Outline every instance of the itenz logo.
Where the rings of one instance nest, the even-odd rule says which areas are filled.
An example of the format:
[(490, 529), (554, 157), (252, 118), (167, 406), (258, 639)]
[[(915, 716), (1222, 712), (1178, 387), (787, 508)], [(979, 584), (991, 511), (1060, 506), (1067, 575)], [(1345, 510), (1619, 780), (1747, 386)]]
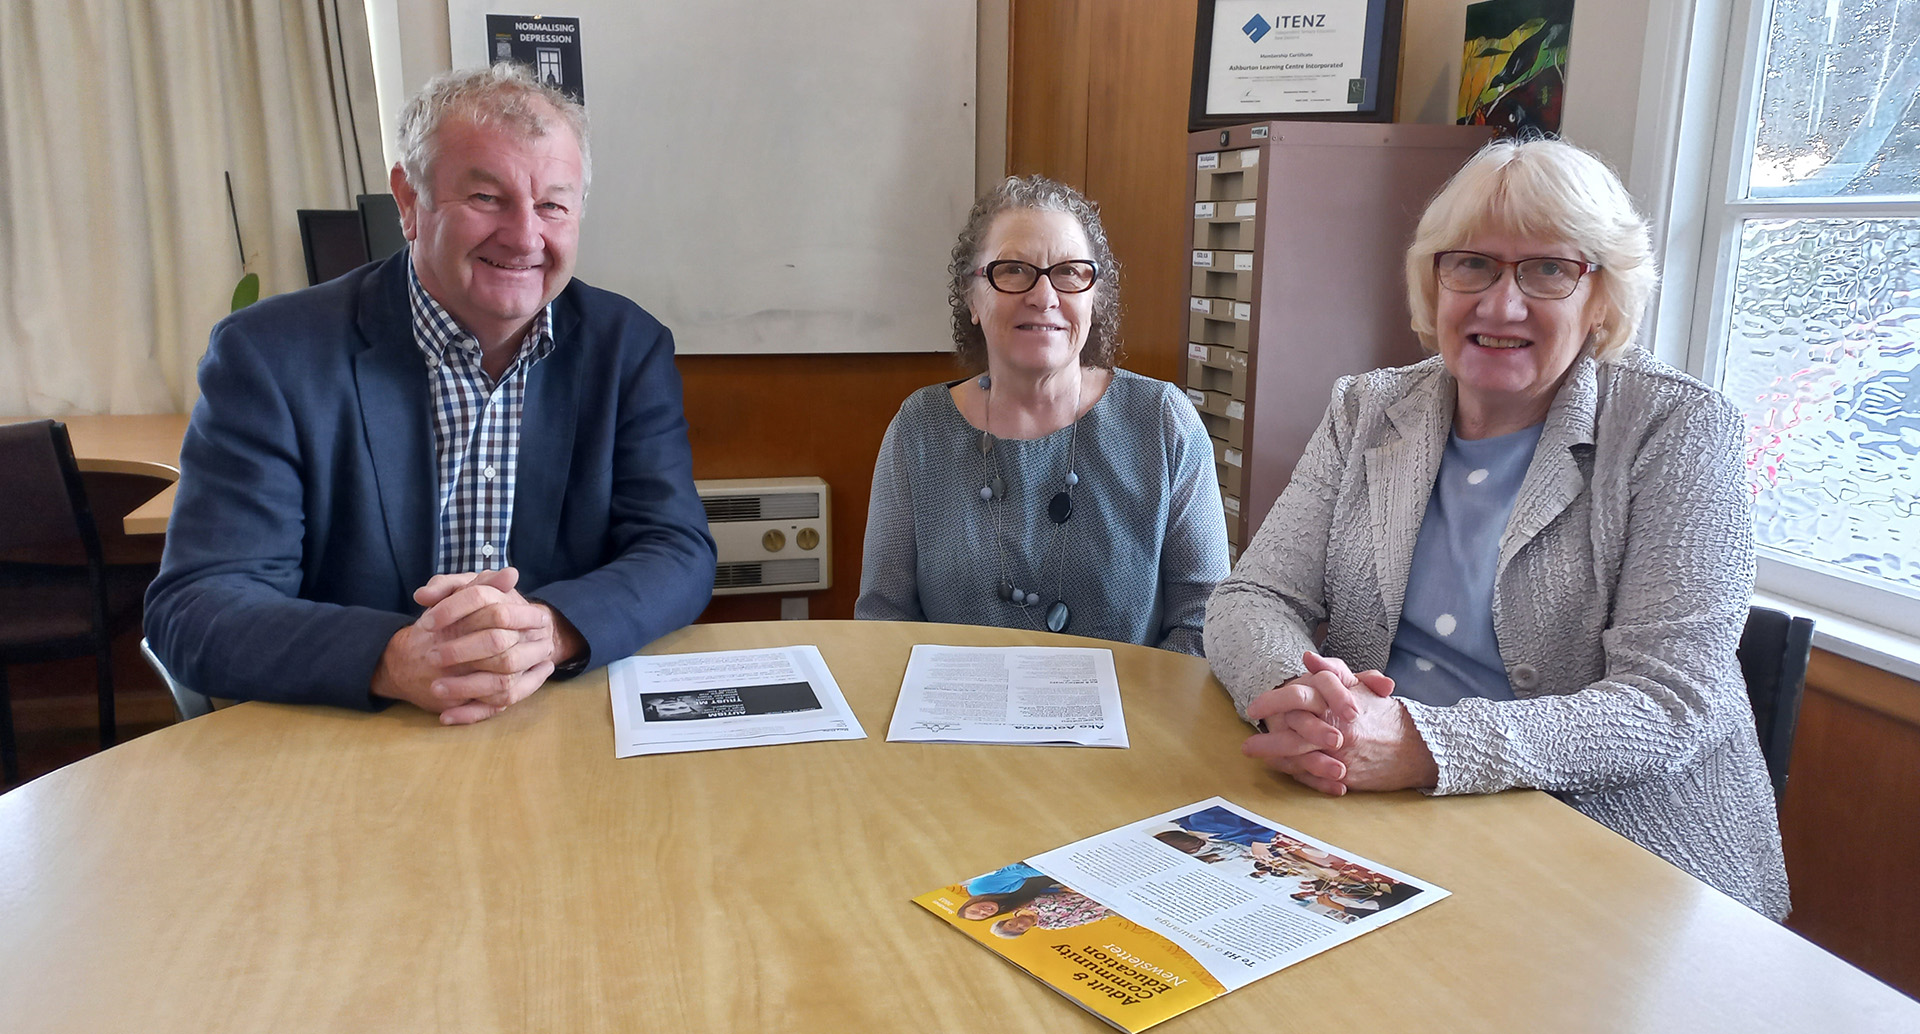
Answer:
[(1242, 31), (1249, 37), (1250, 41), (1257, 43), (1261, 39), (1270, 31), (1271, 26), (1266, 20), (1256, 13), (1247, 23), (1242, 26)]

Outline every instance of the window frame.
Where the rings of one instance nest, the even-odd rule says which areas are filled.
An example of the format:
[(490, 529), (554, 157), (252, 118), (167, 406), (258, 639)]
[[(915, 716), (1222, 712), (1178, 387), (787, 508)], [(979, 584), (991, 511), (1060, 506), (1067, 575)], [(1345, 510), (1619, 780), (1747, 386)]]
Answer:
[[(1920, 219), (1920, 199), (1745, 198), (1757, 126), (1770, 0), (1673, 0), (1665, 5), (1666, 24), (1687, 23), (1691, 49), (1655, 51), (1662, 4), (1657, 1), (1650, 10), (1647, 61), (1665, 63), (1643, 78), (1642, 115), (1648, 111), (1645, 89), (1678, 88), (1682, 98), (1656, 151), (1670, 173), (1648, 172), (1642, 160), (1640, 186), (1656, 185), (1658, 233), (1667, 264), (1666, 287), (1650, 322), (1654, 353), (1716, 388), (1722, 387), (1733, 275), (1739, 254), (1741, 224), (1748, 219), (1845, 218)], [(1858, 623), (1867, 637), (1885, 642), (1887, 632), (1904, 646), (1901, 668), (1920, 667), (1920, 599), (1875, 584), (1864, 576), (1760, 544), (1755, 592), (1826, 617), (1828, 625)], [(1705, 135), (1713, 141), (1710, 148), (1698, 146)]]

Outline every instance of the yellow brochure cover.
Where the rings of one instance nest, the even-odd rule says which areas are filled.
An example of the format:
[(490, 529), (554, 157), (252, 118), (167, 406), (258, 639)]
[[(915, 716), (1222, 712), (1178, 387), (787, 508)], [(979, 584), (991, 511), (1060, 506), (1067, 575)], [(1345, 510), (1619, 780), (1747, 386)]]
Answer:
[(1194, 958), (1166, 938), (1116, 914), (1095, 901), (1025, 866), (1009, 866), (1011, 888), (998, 893), (970, 894), (966, 885), (954, 884), (916, 897), (915, 902), (1114, 1026), (1136, 1033), (1226, 993), (1227, 989)]

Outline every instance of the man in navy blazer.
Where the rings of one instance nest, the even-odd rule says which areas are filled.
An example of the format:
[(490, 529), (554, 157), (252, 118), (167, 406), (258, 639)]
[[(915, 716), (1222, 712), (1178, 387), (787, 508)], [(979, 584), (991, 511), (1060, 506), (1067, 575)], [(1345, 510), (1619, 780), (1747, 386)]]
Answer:
[(147, 595), (146, 631), (162, 661), (179, 681), (209, 695), (366, 708), (405, 699), (456, 725), (494, 716), (546, 682), (615, 660), (695, 618), (710, 597), (716, 555), (691, 478), (691, 460), (670, 333), (631, 301), (571, 279), (579, 222), (590, 174), (584, 110), (510, 65), (446, 74), (427, 84), (402, 113), (401, 158), (390, 176), (410, 248), (323, 285), (265, 300), (220, 322), (199, 371), (201, 394), (187, 433), (161, 573)]

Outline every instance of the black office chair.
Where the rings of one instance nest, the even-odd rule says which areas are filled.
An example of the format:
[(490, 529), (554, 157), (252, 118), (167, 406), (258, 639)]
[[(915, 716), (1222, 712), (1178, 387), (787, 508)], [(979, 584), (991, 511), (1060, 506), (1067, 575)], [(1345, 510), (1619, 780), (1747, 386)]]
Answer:
[(1737, 652), (1754, 714), (1759, 741), (1778, 803), (1783, 793), (1788, 779), (1788, 769), (1811, 650), (1813, 620), (1766, 608), (1752, 607)]
[(136, 618), (153, 568), (144, 564), (109, 565), (64, 424), (53, 420), (0, 425), (0, 561), (0, 772), (8, 784), (18, 781), (19, 771), (6, 666), (93, 655), (96, 663), (100, 746), (109, 747), (116, 741), (111, 648), (113, 634)]

